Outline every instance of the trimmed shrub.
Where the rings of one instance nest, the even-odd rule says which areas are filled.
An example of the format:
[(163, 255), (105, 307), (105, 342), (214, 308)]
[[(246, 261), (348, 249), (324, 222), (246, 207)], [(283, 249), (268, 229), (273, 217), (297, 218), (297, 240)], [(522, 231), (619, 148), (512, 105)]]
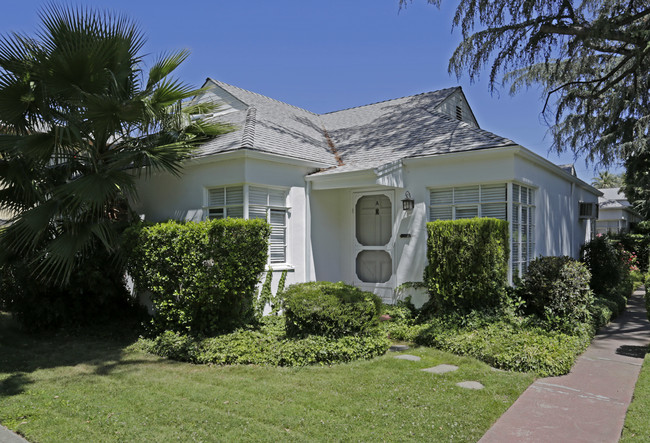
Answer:
[(607, 298), (608, 293), (612, 292), (626, 277), (628, 271), (625, 266), (616, 248), (612, 245), (607, 236), (600, 236), (584, 245), (581, 249), (581, 256), (583, 261), (591, 273), (590, 287), (596, 295)]
[(291, 285), (283, 292), (287, 335), (292, 336), (320, 335), (330, 337), (341, 337), (347, 335), (365, 335), (375, 331), (378, 324), (378, 318), (382, 304), (378, 296), (342, 282), (335, 283), (327, 282), (310, 282)]
[(593, 294), (589, 287), (589, 283), (591, 276), (585, 265), (567, 256), (556, 257), (548, 256), (532, 260), (518, 290), (519, 294), (525, 302), (527, 313), (539, 316), (552, 329), (564, 331), (570, 331), (574, 329), (580, 324), (590, 321), (591, 317), (590, 309), (593, 302)]
[(226, 219), (194, 223), (180, 223), (173, 221), (148, 226), (140, 225), (129, 229), (126, 234), (127, 244), (131, 246), (128, 263), (128, 269), (139, 292), (150, 291), (155, 313), (151, 323), (156, 331), (170, 330), (196, 335), (200, 334), (209, 335), (231, 331), (254, 320), (253, 303), (259, 278), (265, 268), (270, 228), (266, 222), (259, 220)]
[(507, 285), (509, 249), (508, 232), (508, 222), (490, 218), (477, 218), (466, 220), (428, 222), (427, 256), (428, 262), (424, 275), (424, 280), (431, 298), (421, 309), (425, 318), (441, 312), (468, 312), (474, 309), (481, 309), (498, 305)]

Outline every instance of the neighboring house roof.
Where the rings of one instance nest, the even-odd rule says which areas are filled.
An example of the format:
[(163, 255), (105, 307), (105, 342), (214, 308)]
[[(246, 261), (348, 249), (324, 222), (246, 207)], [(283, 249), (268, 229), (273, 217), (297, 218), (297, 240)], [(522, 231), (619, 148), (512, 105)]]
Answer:
[(603, 194), (603, 196), (599, 197), (599, 207), (602, 209), (612, 209), (617, 208), (628, 209), (633, 210), (631, 204), (627, 200), (624, 194), (620, 188), (603, 188), (599, 189)]
[(200, 100), (212, 100), (222, 105), (223, 112), (214, 115), (219, 121), (234, 124), (236, 130), (202, 145), (198, 155), (204, 156), (241, 149), (248, 149), (321, 163), (324, 170), (316, 174), (333, 174), (341, 172), (367, 170), (402, 159), (448, 153), (516, 145), (513, 141), (483, 130), (474, 125), (474, 116), (468, 117), (470, 123), (458, 120), (441, 110), (447, 100), (459, 93), (465, 101), (459, 86), (323, 114), (318, 114), (209, 78), (204, 87), (214, 89), (212, 96), (207, 92)]

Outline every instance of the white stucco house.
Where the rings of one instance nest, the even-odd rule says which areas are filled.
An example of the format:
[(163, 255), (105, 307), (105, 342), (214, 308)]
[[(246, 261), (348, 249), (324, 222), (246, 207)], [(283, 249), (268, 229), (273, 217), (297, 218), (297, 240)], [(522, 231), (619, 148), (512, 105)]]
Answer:
[(620, 188), (605, 188), (599, 189), (603, 195), (598, 199), (599, 211), (596, 223), (596, 232), (601, 234), (612, 233), (621, 233), (628, 232), (634, 224), (640, 222), (642, 219), (627, 200), (624, 194)]
[[(579, 216), (581, 204), (597, 204), (599, 192), (572, 174), (509, 139), (481, 130), (460, 86), (323, 114), (318, 114), (209, 78), (204, 86), (209, 89), (196, 100), (211, 100), (221, 105), (214, 118), (234, 124), (237, 129), (202, 146), (196, 157), (186, 163), (182, 178), (159, 174), (139, 184), (139, 210), (148, 221), (163, 221), (168, 219), (195, 220), (227, 217), (266, 218), (272, 226), (269, 265), (276, 271), (290, 269), (286, 283), (320, 280), (344, 281), (375, 292), (389, 302), (394, 298), (394, 289), (405, 282), (421, 281), (426, 261), (426, 221), (487, 216), (509, 220), (511, 232), (511, 271), (518, 274), (532, 258), (541, 255), (577, 255), (581, 245), (593, 234), (593, 218)], [(402, 201), (408, 193), (415, 207), (404, 211)]]

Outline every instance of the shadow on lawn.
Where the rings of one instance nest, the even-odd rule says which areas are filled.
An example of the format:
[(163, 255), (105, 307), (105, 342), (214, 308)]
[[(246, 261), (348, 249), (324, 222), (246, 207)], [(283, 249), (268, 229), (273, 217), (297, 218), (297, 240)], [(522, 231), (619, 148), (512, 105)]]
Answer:
[(137, 361), (124, 361), (124, 348), (136, 341), (141, 330), (137, 322), (120, 321), (113, 324), (69, 331), (63, 331), (46, 334), (30, 334), (23, 332), (9, 314), (0, 313), (0, 398), (21, 394), (32, 381), (30, 374), (36, 370), (84, 364), (94, 367), (93, 372), (100, 375), (106, 375), (121, 366), (139, 362)]

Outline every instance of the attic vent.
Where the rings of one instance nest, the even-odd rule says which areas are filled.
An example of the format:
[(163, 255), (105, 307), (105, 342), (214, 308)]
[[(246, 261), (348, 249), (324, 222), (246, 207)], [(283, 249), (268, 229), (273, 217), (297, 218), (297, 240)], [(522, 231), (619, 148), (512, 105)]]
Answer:
[(598, 207), (596, 203), (579, 202), (579, 219), (596, 219), (598, 216)]
[(457, 105), (456, 108), (456, 117), (457, 119), (462, 121), (463, 120), (462, 109), (461, 107)]

